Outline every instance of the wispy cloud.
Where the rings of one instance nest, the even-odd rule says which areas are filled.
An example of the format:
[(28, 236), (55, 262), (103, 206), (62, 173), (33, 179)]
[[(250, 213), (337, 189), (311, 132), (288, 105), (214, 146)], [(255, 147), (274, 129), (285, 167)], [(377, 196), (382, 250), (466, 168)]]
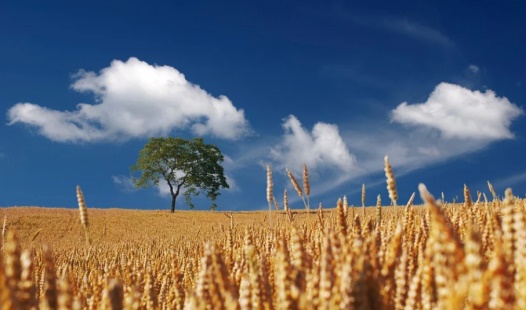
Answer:
[(137, 188), (135, 187), (131, 178), (123, 175), (113, 175), (112, 178), (114, 184), (118, 186), (122, 191), (127, 192), (133, 192), (137, 190)]
[(325, 65), (321, 67), (321, 73), (326, 76), (336, 76), (350, 81), (353, 83), (370, 88), (377, 89), (383, 89), (387, 90), (396, 87), (396, 82), (388, 79), (372, 75), (364, 68), (358, 65), (352, 65), (352, 66), (337, 64), (339, 65)]
[(456, 45), (450, 38), (438, 30), (426, 25), (411, 21), (405, 18), (399, 18), (387, 16), (378, 16), (356, 15), (341, 13), (339, 15), (346, 19), (351, 21), (359, 25), (372, 28), (380, 29), (400, 34), (418, 40), (448, 48), (452, 48)]
[(472, 64), (468, 66), (467, 70), (474, 74), (475, 74), (479, 73), (480, 69), (477, 65)]
[(198, 136), (209, 135), (225, 139), (237, 139), (249, 133), (249, 125), (242, 109), (236, 108), (226, 96), (214, 97), (198, 86), (186, 80), (185, 76), (174, 67), (151, 65), (136, 58), (131, 58), (125, 62), (117, 60), (113, 61), (110, 66), (101, 70), (99, 74), (92, 72), (80, 71), (71, 87), (77, 92), (92, 93), (95, 97), (97, 104), (79, 103), (74, 111), (58, 111), (31, 103), (19, 103), (9, 109), (8, 116), (9, 124), (21, 123), (37, 129), (40, 134), (54, 141), (63, 142), (93, 142), (109, 140), (123, 140), (168, 134), (173, 130), (190, 130)]
[(496, 187), (502, 188), (507, 187), (511, 187), (517, 184), (521, 183), (526, 182), (526, 172), (522, 172), (508, 177), (499, 179), (491, 183)]
[[(452, 84), (440, 83), (433, 91), (426, 102), (414, 104), (402, 103), (391, 111), (391, 122), (387, 127), (365, 126), (345, 133), (346, 142), (356, 156), (358, 165), (369, 173), (380, 170), (383, 155), (388, 154), (391, 162), (403, 173), (418, 169), (439, 162), (447, 161), (460, 155), (479, 151), (495, 141), (506, 139), (511, 139), (515, 136), (510, 130), (511, 123), (523, 112), (520, 108), (503, 97), (499, 97), (491, 90), (484, 92), (474, 91)], [(399, 127), (396, 123), (404, 125)]]
[(240, 192), (241, 190), (237, 183), (233, 177), (232, 175), (225, 173), (225, 177), (229, 186), (229, 188), (224, 192), (231, 193)]
[[(410, 172), (436, 163), (448, 161), (461, 155), (480, 151), (494, 141), (515, 137), (510, 130), (511, 124), (523, 111), (504, 97), (498, 97), (494, 92), (489, 90), (483, 93), (467, 89), (457, 85), (440, 83), (425, 102), (416, 104), (403, 103), (391, 111), (391, 123), (386, 120), (373, 121), (340, 131), (334, 131), (334, 141), (318, 149), (315, 142), (315, 134), (302, 127), (296, 117), (290, 116), (284, 123), (285, 133), (282, 141), (272, 149), (271, 157), (277, 167), (290, 166), (299, 170), (302, 164), (306, 163), (314, 168), (315, 196), (338, 190), (350, 181), (368, 177), (380, 173), (383, 169), (383, 158), (386, 154), (395, 168), (396, 176), (400, 177)], [(332, 156), (331, 152), (345, 156)], [(331, 167), (336, 169), (319, 169), (323, 167)], [(334, 123), (332, 128), (338, 128)]]
[(422, 40), (437, 44), (446, 47), (451, 48), (455, 45), (453, 41), (445, 35), (439, 31), (428, 26), (412, 22), (406, 19), (383, 19), (383, 23), (387, 29), (391, 29), (402, 34), (412, 37), (416, 39)]

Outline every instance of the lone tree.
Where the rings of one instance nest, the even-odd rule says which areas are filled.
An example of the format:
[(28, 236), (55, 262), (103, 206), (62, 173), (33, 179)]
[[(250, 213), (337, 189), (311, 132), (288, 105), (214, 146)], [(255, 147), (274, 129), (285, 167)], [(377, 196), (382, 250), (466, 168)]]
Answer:
[(132, 172), (139, 172), (143, 173), (137, 178), (132, 178), (136, 188), (147, 188), (153, 185), (157, 187), (161, 180), (165, 180), (169, 186), (172, 199), (171, 204), (171, 212), (174, 213), (176, 200), (183, 187), (184, 195), (189, 208), (195, 208), (191, 200), (191, 196), (198, 196), (203, 190), (212, 201), (211, 210), (217, 207), (215, 200), (220, 195), (219, 188), (229, 188), (221, 164), (224, 158), (217, 146), (205, 144), (201, 138), (190, 140), (169, 137), (167, 138), (151, 138), (141, 151), (136, 164), (131, 167)]

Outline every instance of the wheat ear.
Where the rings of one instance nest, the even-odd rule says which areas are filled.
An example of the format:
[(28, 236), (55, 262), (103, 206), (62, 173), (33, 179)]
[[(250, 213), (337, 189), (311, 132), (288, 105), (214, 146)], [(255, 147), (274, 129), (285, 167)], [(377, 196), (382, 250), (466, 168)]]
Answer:
[(85, 232), (85, 236), (87, 245), (89, 246), (90, 244), (89, 232), (88, 227), (89, 229), (88, 213), (83, 193), (80, 187), (80, 186), (77, 185), (76, 189), (78, 204), (80, 216), (80, 220)]
[(5, 244), (6, 236), (7, 220), (7, 217), (8, 216), (4, 215), (3, 225), (2, 232), (2, 248)]
[(466, 184), (464, 184), (464, 207), (468, 207), (468, 208), (472, 206), (472, 203), (470, 191)]
[[(303, 194), (303, 191), (300, 186), (298, 182), (290, 170), (287, 167), (286, 172), (294, 188), (298, 194), (301, 198), (307, 210), (308, 210), (308, 207)], [(309, 190), (310, 192), (310, 189)]]
[(493, 186), (490, 182), (489, 180), (487, 181), (488, 187), (493, 197), (493, 201), (497, 201), (498, 199), (498, 197), (495, 191)]
[(348, 197), (344, 196), (343, 201), (343, 206), (344, 216), (347, 217), (349, 207), (347, 198)]
[(389, 162), (387, 154), (384, 159), (385, 169), (384, 167), (385, 174), (387, 181), (387, 187), (389, 195), (390, 198), (394, 206), (397, 206), (396, 202), (398, 198), (397, 190), (396, 187), (396, 183), (392, 169), (392, 167), (390, 163)]
[(273, 203), (275, 207), (276, 211), (279, 211), (279, 205), (277, 201), (275, 196), (273, 196)]
[(337, 212), (338, 220), (338, 225), (339, 231), (344, 235), (342, 236), (346, 236), (347, 232), (347, 224), (346, 217), (347, 215), (344, 210), (344, 205), (342, 201), (342, 199), (338, 199), (337, 204), (337, 208), (338, 214)]
[(307, 167), (304, 163), (303, 168), (303, 189), (307, 198), (307, 202), (306, 207), (309, 212), (310, 209), (310, 189), (309, 176), (307, 168)]
[(273, 186), (272, 173), (270, 165), (267, 164), (266, 168), (267, 172), (267, 189), (266, 194), (269, 207), (269, 223), (270, 227), (272, 227), (271, 210), (271, 204), (273, 200)]
[(286, 188), (284, 191), (283, 198), (284, 207), (284, 211), (288, 211), (289, 209), (289, 205), (287, 193), (287, 192)]
[(363, 215), (365, 218), (365, 203), (366, 193), (366, 189), (365, 184), (362, 184), (361, 200), (362, 204)]
[(376, 225), (377, 231), (379, 231), (381, 227), (382, 213), (381, 214), (382, 209), (381, 196), (380, 193), (377, 197), (376, 214)]

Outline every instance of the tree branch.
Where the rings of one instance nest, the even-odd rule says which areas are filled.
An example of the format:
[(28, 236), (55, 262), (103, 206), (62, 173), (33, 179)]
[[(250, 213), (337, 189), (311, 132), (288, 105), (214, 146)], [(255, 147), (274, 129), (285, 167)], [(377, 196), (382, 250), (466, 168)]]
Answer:
[(169, 179), (167, 178), (165, 178), (169, 186), (171, 195), (174, 196), (173, 186), (172, 185)]

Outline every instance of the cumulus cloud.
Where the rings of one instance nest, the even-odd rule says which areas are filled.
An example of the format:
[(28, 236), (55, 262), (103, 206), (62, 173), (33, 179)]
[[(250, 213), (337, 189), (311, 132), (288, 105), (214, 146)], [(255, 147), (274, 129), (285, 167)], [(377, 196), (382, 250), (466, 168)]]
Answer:
[(382, 170), (382, 157), (387, 154), (393, 166), (397, 168), (397, 174), (404, 174), (410, 171), (441, 162), (448, 161), (461, 155), (480, 151), (494, 141), (512, 138), (513, 134), (510, 130), (511, 121), (522, 113), (521, 109), (504, 98), (500, 98), (490, 91), (483, 93), (466, 89), (457, 85), (442, 83), (437, 86), (425, 103), (414, 104), (410, 105), (403, 103), (391, 111), (391, 121), (409, 125), (404, 127), (389, 125), (384, 127), (370, 124), (360, 124), (353, 130), (343, 132), (344, 139), (352, 150), (358, 160), (358, 167), (363, 169), (353, 176), (372, 174)]
[(92, 142), (110, 140), (122, 140), (167, 134), (174, 130), (190, 129), (196, 136), (209, 135), (225, 139), (237, 139), (249, 133), (249, 126), (242, 109), (236, 108), (226, 96), (214, 97), (198, 86), (186, 80), (185, 76), (174, 67), (151, 65), (136, 58), (131, 58), (125, 62), (114, 60), (109, 67), (103, 69), (98, 73), (81, 71), (76, 74), (74, 82), (71, 86), (75, 91), (94, 94), (97, 104), (80, 103), (74, 111), (58, 111), (31, 103), (19, 103), (10, 108), (7, 115), (10, 124), (21, 123), (36, 128), (40, 134), (54, 141), (63, 142)]
[[(171, 197), (171, 192), (169, 186), (165, 180), (161, 180), (159, 183), (158, 187), (157, 187), (159, 195), (163, 197)], [(181, 188), (180, 195), (184, 194), (185, 190), (184, 188)]]
[[(462, 155), (480, 151), (496, 140), (513, 138), (510, 128), (511, 122), (523, 112), (506, 98), (498, 97), (491, 91), (481, 92), (469, 90), (460, 86), (441, 83), (431, 94), (426, 102), (417, 104), (403, 103), (391, 111), (391, 123), (386, 123), (382, 120), (372, 120), (365, 122), (353, 123), (339, 128), (335, 125), (317, 123), (311, 132), (304, 128), (295, 116), (290, 116), (282, 123), (285, 133), (278, 144), (271, 149), (270, 155), (274, 162), (274, 170), (280, 170), (284, 167), (294, 168), (297, 173), (301, 173), (301, 166), (304, 162), (314, 174), (313, 182), (314, 196), (320, 196), (330, 192), (342, 195), (349, 189), (348, 182), (354, 180), (366, 181), (369, 186), (386, 183), (382, 172), (384, 165), (384, 156), (388, 155), (397, 177), (427, 166), (447, 161)], [(396, 126), (396, 122), (411, 126)], [(320, 137), (324, 137), (324, 143), (318, 142)]]
[(287, 167), (297, 171), (305, 164), (312, 170), (320, 169), (335, 168), (348, 173), (354, 166), (355, 160), (339, 133), (338, 127), (336, 125), (319, 122), (315, 124), (311, 132), (304, 128), (299, 121), (294, 115), (290, 115), (284, 122), (282, 126), (285, 132), (281, 142), (276, 146), (271, 149), (271, 155), (273, 159), (279, 163), (280, 168)]
[(469, 139), (489, 141), (514, 138), (513, 134), (509, 128), (513, 120), (523, 113), (522, 109), (517, 106), (504, 97), (498, 97), (491, 89), (484, 92), (470, 90), (454, 84), (440, 83), (430, 95), (426, 102), (414, 104), (402, 103), (392, 111), (391, 120), (403, 124), (412, 125), (436, 129), (440, 132), (443, 138), (448, 139), (456, 138), (461, 139)]

